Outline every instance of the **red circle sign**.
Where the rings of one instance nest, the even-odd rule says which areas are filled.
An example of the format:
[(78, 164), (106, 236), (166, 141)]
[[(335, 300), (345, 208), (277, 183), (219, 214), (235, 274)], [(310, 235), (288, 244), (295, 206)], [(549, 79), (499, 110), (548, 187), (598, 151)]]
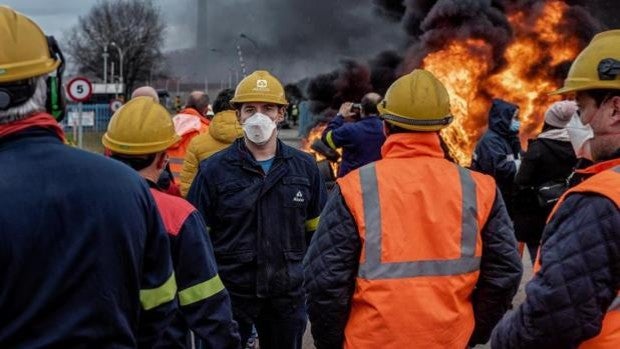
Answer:
[(67, 94), (69, 98), (76, 102), (83, 102), (87, 100), (91, 97), (92, 93), (92, 86), (91, 82), (87, 79), (83, 77), (74, 77), (67, 85)]

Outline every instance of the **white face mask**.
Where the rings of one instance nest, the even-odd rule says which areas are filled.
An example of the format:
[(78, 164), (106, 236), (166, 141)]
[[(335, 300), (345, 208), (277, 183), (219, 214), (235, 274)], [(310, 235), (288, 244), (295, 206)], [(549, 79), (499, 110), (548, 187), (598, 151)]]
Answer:
[(253, 115), (244, 122), (243, 127), (244, 132), (248, 140), (257, 145), (262, 145), (266, 143), (270, 138), (276, 128), (276, 124), (271, 118), (264, 114), (260, 113), (256, 113)]
[(590, 125), (583, 125), (579, 117), (575, 113), (569, 122), (566, 127), (570, 140), (576, 155), (579, 158), (584, 158), (592, 160), (592, 157), (590, 149), (590, 141), (594, 136), (593, 130)]

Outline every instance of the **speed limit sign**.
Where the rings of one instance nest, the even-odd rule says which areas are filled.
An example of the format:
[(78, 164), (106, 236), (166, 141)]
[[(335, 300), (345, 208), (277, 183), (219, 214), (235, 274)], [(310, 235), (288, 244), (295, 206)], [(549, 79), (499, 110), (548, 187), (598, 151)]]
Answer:
[(109, 105), (110, 109), (112, 112), (116, 112), (123, 104), (123, 103), (121, 100), (115, 99), (111, 101)]
[(92, 86), (91, 82), (87, 79), (83, 77), (76, 77), (71, 80), (67, 85), (67, 94), (69, 98), (76, 102), (83, 102), (89, 99), (92, 93)]

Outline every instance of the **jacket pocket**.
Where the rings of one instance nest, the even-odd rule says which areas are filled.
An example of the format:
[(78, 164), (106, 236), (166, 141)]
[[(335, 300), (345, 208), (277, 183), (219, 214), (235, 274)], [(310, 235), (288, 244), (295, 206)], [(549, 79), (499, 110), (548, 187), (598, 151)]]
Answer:
[(302, 286), (303, 282), (303, 266), (302, 261), (305, 254), (304, 251), (296, 251), (284, 251), (284, 256), (286, 261), (287, 273), (287, 288), (289, 292), (299, 290)]
[(256, 255), (254, 251), (239, 251), (241, 252), (216, 254), (216, 258), (218, 265), (218, 272), (224, 283), (227, 289), (235, 293), (250, 294), (255, 292), (256, 259)]
[(307, 207), (310, 199), (310, 182), (308, 178), (302, 177), (285, 177), (282, 179), (283, 187), (283, 195), (282, 200), (284, 207), (301, 208)]

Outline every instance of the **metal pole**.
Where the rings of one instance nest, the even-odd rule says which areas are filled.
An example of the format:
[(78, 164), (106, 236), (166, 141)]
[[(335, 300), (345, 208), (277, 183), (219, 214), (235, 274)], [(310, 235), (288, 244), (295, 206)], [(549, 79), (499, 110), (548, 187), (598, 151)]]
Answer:
[(232, 88), (232, 69), (229, 69), (229, 73), (228, 86), (229, 89)]
[[(114, 82), (115, 66), (115, 62), (111, 62), (111, 79), (112, 85)], [(114, 91), (115, 95), (115, 99), (116, 97), (117, 99), (118, 95), (116, 91)], [(108, 91), (107, 84), (106, 87), (106, 93), (110, 93)]]
[(112, 42), (111, 45), (115, 47), (116, 47), (117, 50), (119, 55), (119, 69), (120, 67), (119, 74), (119, 81), (122, 88), (123, 80), (123, 60), (124, 56), (123, 51), (115, 42)]
[(104, 61), (103, 66), (103, 81), (104, 85), (107, 84), (107, 59), (109, 55), (108, 50), (107, 52), (108, 46), (106, 43), (104, 46), (103, 61)]
[(83, 108), (82, 102), (79, 102), (78, 105), (78, 148), (82, 149), (83, 147), (83, 132), (82, 117), (83, 117), (82, 110), (83, 112), (82, 106)]
[(245, 34), (241, 32), (240, 37), (245, 39), (249, 41), (254, 47), (256, 51), (256, 57), (257, 61), (256, 64), (256, 68), (257, 70), (260, 69), (260, 50), (258, 45), (256, 41)]

